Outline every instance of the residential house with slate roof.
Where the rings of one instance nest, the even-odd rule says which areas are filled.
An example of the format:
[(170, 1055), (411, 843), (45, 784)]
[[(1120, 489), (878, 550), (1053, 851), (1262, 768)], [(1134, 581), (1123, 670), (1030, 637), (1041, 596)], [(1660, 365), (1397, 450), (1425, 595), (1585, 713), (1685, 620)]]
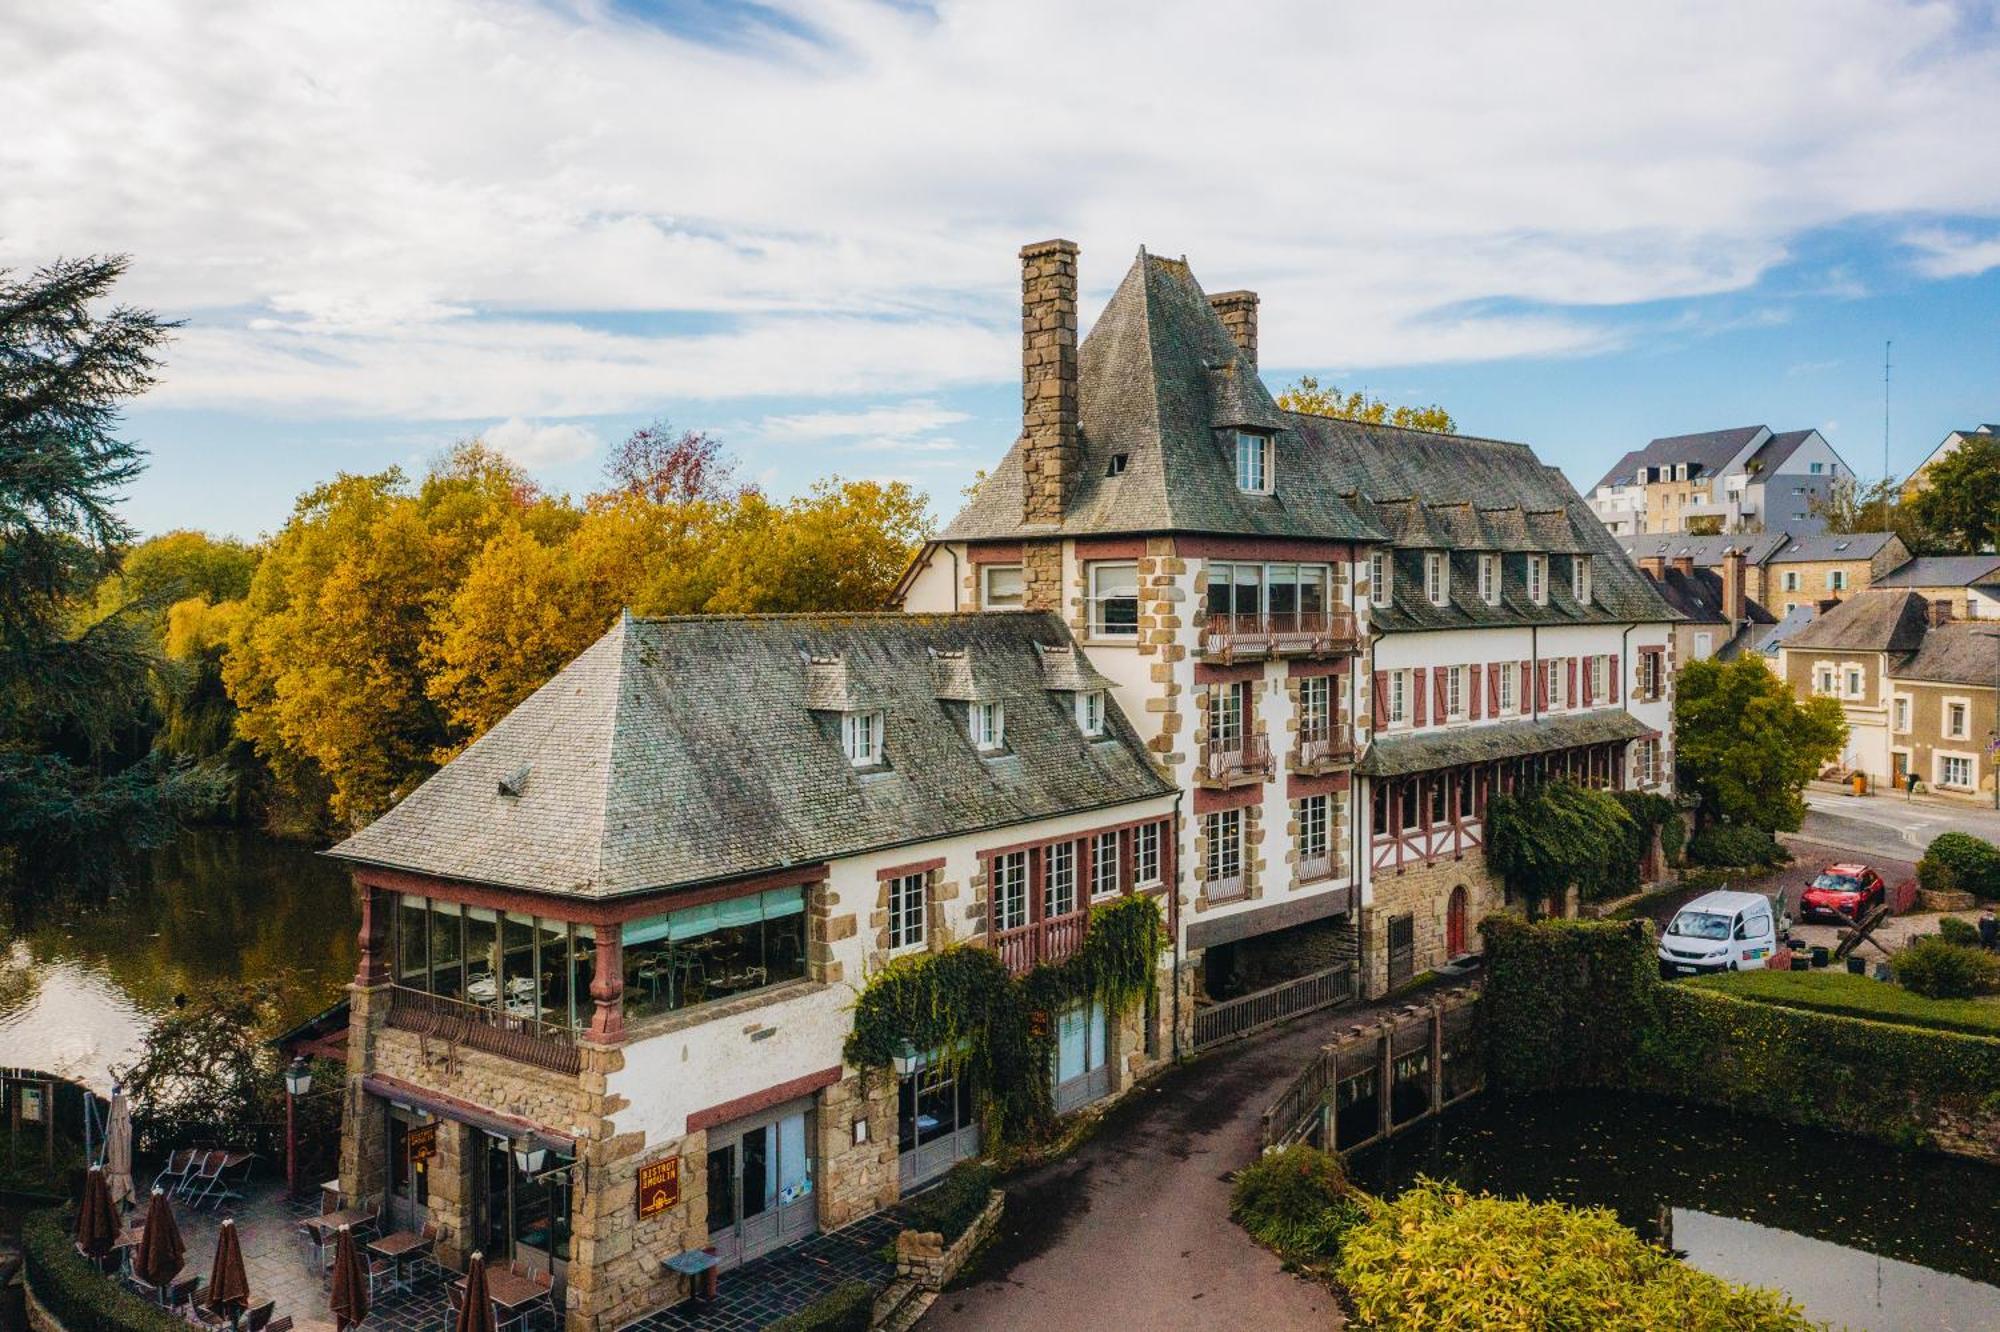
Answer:
[(1257, 295), (1203, 292), (1186, 262), (1141, 252), (1082, 343), (1077, 342), (1077, 247), (1057, 240), (1023, 248), (1023, 433), (961, 512), (918, 557), (898, 592), (909, 611), (1028, 610), (1061, 614), (1127, 710), (1154, 760), (1184, 792), (1177, 939), (1196, 1045), (1228, 1032), (1228, 996), (1302, 972), (1316, 984), (1358, 956), (1362, 990), (1371, 995), (1477, 947), (1475, 925), (1504, 898), (1480, 855), (1486, 799), (1532, 772), (1565, 772), (1606, 785), (1667, 786), (1673, 615), (1561, 475), (1519, 444), (1326, 419), (1280, 411), (1257, 372)]
[(1780, 649), (1781, 673), (1801, 697), (1822, 696), (1839, 699), (1851, 732), (1840, 762), (1843, 771), (1863, 773), (1871, 785), (1901, 789), (1913, 776), (1937, 793), (1992, 799), (2000, 722), (1995, 699), (2000, 696), (2000, 623), (1956, 620), (1950, 602), (1933, 602), (1907, 588), (1878, 588), (1849, 599), (1788, 638)]
[(1732, 551), (1725, 556), (1720, 570), (1696, 567), (1690, 557), (1677, 557), (1662, 567), (1655, 557), (1640, 561), (1640, 568), (1663, 598), (1682, 618), (1675, 624), (1675, 658), (1679, 662), (1711, 659), (1728, 660), (1744, 653), (1760, 651), (1766, 634), (1777, 622), (1777, 617), (1745, 592), (1747, 561), (1743, 553)]
[(1908, 502), (1928, 486), (1932, 470), (1969, 440), (1976, 439), (1990, 440), (2000, 436), (2000, 423), (1984, 423), (1974, 427), (1950, 431), (1924, 460), (1906, 479), (1902, 488), (1902, 499)]
[(1714, 534), (1820, 531), (1822, 524), (1810, 515), (1810, 501), (1827, 497), (1833, 481), (1853, 473), (1817, 429), (1777, 432), (1761, 425), (1658, 438), (1622, 457), (1592, 489), (1590, 505), (1614, 535), (1621, 537), (1684, 532)]
[(2000, 620), (2000, 555), (1973, 555), (1921, 556), (1909, 560), (1876, 582), (1877, 586), (1907, 589), (1918, 592), (1930, 602), (1948, 604), (1955, 618)]
[(1619, 544), (1643, 570), (1656, 578), (1675, 564), (1721, 573), (1726, 557), (1733, 551), (1744, 556), (1745, 594), (1777, 614), (1840, 598), (1870, 586), (1907, 563), (1911, 555), (1894, 533), (1813, 534), (1781, 532), (1706, 536), (1679, 533), (1619, 537)]
[[(1015, 971), (1068, 956), (1084, 938), (1091, 904), (1136, 892), (1174, 906), (1176, 793), (1059, 616), (1045, 613), (625, 619), (398, 805), (330, 852), (350, 866), (363, 903), (360, 964), (352, 991), (340, 1189), (386, 1210), (396, 1229), (436, 1225), (445, 1262), (475, 1251), (557, 1273), (570, 1329), (612, 1329), (688, 1295), (690, 1279), (665, 1265), (711, 1251), (725, 1268), (876, 1210), (979, 1148), (974, 1089), (935, 1060), (864, 1078), (842, 1058), (856, 988), (889, 960), (967, 941), (995, 949)], [(1125, 1014), (1092, 1002), (1055, 1016), (1054, 1100), (1065, 1111), (1120, 1090), (1169, 1047), (1170, 1021), (1157, 998)]]

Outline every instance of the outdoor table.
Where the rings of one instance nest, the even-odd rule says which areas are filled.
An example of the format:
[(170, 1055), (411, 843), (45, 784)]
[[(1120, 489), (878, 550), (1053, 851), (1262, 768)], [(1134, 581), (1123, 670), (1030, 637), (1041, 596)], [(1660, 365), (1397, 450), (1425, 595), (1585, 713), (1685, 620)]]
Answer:
[(409, 1282), (405, 1274), (405, 1264), (410, 1258), (419, 1256), (430, 1249), (432, 1241), (420, 1233), (411, 1231), (400, 1231), (368, 1241), (366, 1245), (368, 1251), (391, 1262), (394, 1272), (392, 1283), (396, 1288), (409, 1290)]
[[(531, 1279), (519, 1275), (503, 1267), (489, 1267), (486, 1271), (489, 1296), (495, 1306), (509, 1316), (545, 1297), (548, 1289)], [(463, 1293), (466, 1281), (461, 1277), (453, 1284)]]
[(299, 1224), (310, 1234), (315, 1250), (315, 1256), (322, 1271), (327, 1265), (325, 1256), (341, 1225), (346, 1224), (356, 1232), (375, 1229), (378, 1219), (374, 1212), (356, 1208), (304, 1218)]
[(719, 1258), (714, 1254), (705, 1250), (687, 1250), (664, 1260), (663, 1265), (668, 1271), (690, 1278), (690, 1297), (706, 1302), (715, 1300), (717, 1294)]

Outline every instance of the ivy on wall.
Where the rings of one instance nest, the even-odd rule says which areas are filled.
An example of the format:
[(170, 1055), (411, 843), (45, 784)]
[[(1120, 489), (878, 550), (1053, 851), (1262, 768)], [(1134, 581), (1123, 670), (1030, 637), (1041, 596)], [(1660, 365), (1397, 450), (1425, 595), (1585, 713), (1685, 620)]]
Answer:
[(871, 978), (859, 996), (844, 1053), (848, 1062), (864, 1070), (885, 1070), (901, 1055), (920, 1053), (973, 1080), (980, 1098), (985, 1131), (993, 1143), (1028, 1140), (1046, 1129), (1055, 1119), (1050, 1073), (1059, 1013), (1094, 996), (1112, 1016), (1127, 1013), (1151, 991), (1157, 960), (1166, 945), (1165, 925), (1155, 898), (1131, 895), (1092, 909), (1082, 944), (1072, 957), (1013, 978), (995, 951), (970, 943), (893, 960)]
[(1513, 792), (1496, 794), (1489, 800), (1487, 820), (1487, 859), (1489, 867), (1502, 877), (1510, 891), (1537, 907), (1576, 885), (1586, 900), (1615, 896), (1637, 886), (1638, 856), (1632, 854), (1633, 820), (1623, 804), (1611, 794), (1562, 780), (1529, 783)]
[(1657, 966), (1649, 921), (1639, 920), (1595, 922), (1559, 920), (1530, 923), (1510, 914), (1496, 914), (1481, 921), (1488, 975), (1479, 1006), (1489, 1080), (1505, 1091), (1528, 1091), (1562, 1087), (1623, 1085), (1641, 1034), (1656, 1024)]

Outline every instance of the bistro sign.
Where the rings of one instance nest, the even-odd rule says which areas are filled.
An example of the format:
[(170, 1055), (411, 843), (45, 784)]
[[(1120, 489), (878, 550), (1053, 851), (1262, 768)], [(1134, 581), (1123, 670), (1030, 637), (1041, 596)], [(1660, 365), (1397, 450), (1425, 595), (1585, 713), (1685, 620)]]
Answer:
[(408, 1131), (406, 1142), (408, 1162), (412, 1165), (421, 1165), (435, 1158), (438, 1148), (438, 1124), (431, 1123), (414, 1126)]
[(642, 1219), (658, 1215), (678, 1203), (681, 1195), (680, 1158), (676, 1155), (639, 1167), (637, 1181), (637, 1216)]

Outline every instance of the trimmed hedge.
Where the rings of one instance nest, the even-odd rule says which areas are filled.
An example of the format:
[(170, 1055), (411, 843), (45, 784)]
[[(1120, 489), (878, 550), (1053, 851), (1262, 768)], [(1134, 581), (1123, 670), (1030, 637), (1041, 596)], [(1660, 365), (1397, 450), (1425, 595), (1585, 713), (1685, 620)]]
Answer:
[(988, 1205), (996, 1173), (991, 1166), (979, 1161), (965, 1161), (953, 1167), (937, 1184), (910, 1200), (904, 1209), (904, 1225), (906, 1229), (921, 1233), (938, 1232), (947, 1248), (967, 1231)]
[(1358, 1323), (1379, 1332), (1543, 1332), (1547, 1329), (1590, 1329), (1594, 1332), (1652, 1332), (1663, 1327), (1698, 1332), (1797, 1332), (1820, 1327), (1780, 1293), (1731, 1284), (1678, 1261), (1617, 1222), (1610, 1210), (1508, 1200), (1469, 1193), (1453, 1185), (1423, 1180), (1348, 1232), (1337, 1276), (1354, 1304)]
[(1912, 993), (1931, 999), (1963, 999), (2000, 989), (2000, 960), (1974, 946), (1950, 942), (1940, 935), (1918, 938), (1892, 957), (1890, 964), (1897, 983)]
[(1937, 1000), (1923, 998), (1898, 986), (1835, 970), (1797, 972), (1759, 970), (1693, 978), (1680, 984), (1715, 990), (1739, 999), (1840, 1015), (1866, 1020), (1980, 1036), (2000, 1037), (2000, 999)]
[(1495, 914), (1481, 922), (1488, 976), (1479, 1007), (1488, 1078), (1503, 1091), (1522, 1091), (1567, 1086), (1621, 1086), (1638, 1034), (1655, 1020), (1651, 1001), (1660, 983), (1649, 920), (1590, 922), (1563, 919), (1529, 923), (1509, 914)]
[(1711, 824), (1695, 834), (1688, 844), (1688, 858), (1696, 864), (1723, 867), (1766, 868), (1789, 863), (1792, 857), (1770, 832), (1753, 826), (1736, 824)]
[(1966, 833), (1948, 832), (1938, 836), (1929, 844), (1917, 865), (1919, 887), (1931, 891), (1963, 891), (1985, 900), (2000, 900), (2000, 848)]
[(96, 1271), (78, 1254), (63, 1209), (50, 1209), (28, 1214), (21, 1225), (26, 1279), (36, 1298), (70, 1332), (187, 1332), (187, 1323), (128, 1291), (115, 1280)]
[(766, 1326), (765, 1332), (868, 1332), (876, 1296), (874, 1288), (865, 1282), (849, 1280), (799, 1311)]
[(1232, 1191), (1230, 1214), (1252, 1237), (1291, 1264), (1303, 1265), (1337, 1258), (1345, 1233), (1366, 1218), (1365, 1208), (1350, 1191), (1339, 1156), (1305, 1145), (1295, 1145), (1265, 1154), (1239, 1174)]
[(1946, 943), (1976, 948), (1980, 946), (1980, 937), (1977, 927), (1970, 922), (1955, 916), (1941, 916), (1938, 921), (1938, 934)]

